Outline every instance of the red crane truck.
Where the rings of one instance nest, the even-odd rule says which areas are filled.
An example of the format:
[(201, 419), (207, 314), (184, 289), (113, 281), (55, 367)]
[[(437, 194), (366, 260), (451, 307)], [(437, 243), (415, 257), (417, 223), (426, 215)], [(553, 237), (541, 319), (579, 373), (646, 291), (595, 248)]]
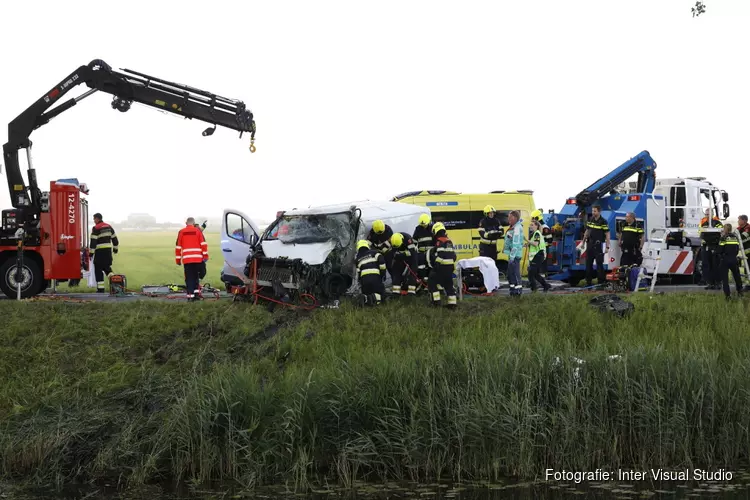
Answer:
[[(251, 135), (250, 151), (255, 152), (254, 141), (256, 127), (253, 115), (242, 101), (226, 98), (187, 86), (159, 79), (127, 69), (114, 70), (102, 60), (94, 61), (77, 69), (8, 124), (8, 142), (2, 146), (7, 180), (13, 208), (2, 211), (0, 230), (0, 291), (12, 298), (29, 298), (44, 292), (52, 280), (80, 280), (88, 262), (88, 203), (82, 195), (88, 193), (86, 185), (73, 178), (51, 182), (49, 192), (42, 192), (38, 187), (36, 174), (31, 161), (31, 133), (93, 93), (100, 91), (113, 95), (112, 108), (124, 113), (136, 102), (190, 119), (194, 118), (214, 125), (203, 132), (204, 137), (212, 135), (218, 125)], [(84, 83), (90, 88), (86, 92), (51, 109), (64, 95), (77, 86)], [(19, 163), (19, 152), (25, 148), (28, 162), (28, 187), (24, 180)]]

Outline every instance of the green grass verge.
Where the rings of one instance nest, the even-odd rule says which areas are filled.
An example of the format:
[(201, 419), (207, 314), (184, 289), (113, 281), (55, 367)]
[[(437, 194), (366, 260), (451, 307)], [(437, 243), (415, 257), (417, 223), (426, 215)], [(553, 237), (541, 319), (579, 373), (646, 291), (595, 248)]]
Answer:
[[(747, 303), (725, 303), (722, 297), (703, 295), (634, 296), (635, 314), (619, 320), (591, 309), (583, 296), (476, 299), (461, 302), (459, 311), (435, 310), (423, 304), (391, 304), (379, 310), (361, 310), (348, 306), (306, 314), (285, 310), (270, 314), (262, 308), (224, 302), (192, 304), (164, 303), (98, 304), (0, 303), (3, 322), (0, 347), (0, 471), (4, 478), (61, 484), (74, 480), (116, 476), (132, 485), (152, 480), (235, 480), (246, 486), (284, 481), (299, 487), (328, 480), (350, 484), (356, 480), (494, 479), (506, 475), (533, 477), (550, 468), (586, 471), (602, 467), (733, 467), (747, 458), (750, 445), (750, 350)], [(576, 379), (573, 356), (587, 360)]]
[[(113, 272), (117, 274), (124, 274), (128, 282), (128, 288), (139, 291), (141, 286), (149, 284), (158, 285), (171, 283), (178, 284), (185, 284), (184, 275), (182, 266), (175, 265), (174, 250), (177, 232), (122, 232), (117, 234), (120, 243), (118, 254), (113, 256)], [(209, 260), (207, 264), (207, 274), (204, 281), (218, 288), (222, 288), (220, 274), (223, 264), (223, 255), (220, 248), (220, 234), (215, 232), (206, 232), (205, 236), (209, 247)], [(59, 292), (92, 292), (96, 289), (88, 288), (84, 279), (78, 287), (69, 288), (66, 284), (60, 284)]]

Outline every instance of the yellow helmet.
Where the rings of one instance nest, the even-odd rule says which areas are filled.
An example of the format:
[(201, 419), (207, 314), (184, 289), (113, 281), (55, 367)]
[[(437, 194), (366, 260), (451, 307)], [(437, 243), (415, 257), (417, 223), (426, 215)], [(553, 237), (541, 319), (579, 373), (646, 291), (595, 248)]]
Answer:
[(484, 207), (484, 214), (486, 215), (492, 212), (496, 212), (495, 208), (493, 206), (489, 205), (488, 205)]
[(433, 234), (435, 234), (441, 230), (445, 230), (446, 229), (443, 223), (442, 222), (438, 222), (434, 224), (432, 230)]
[(403, 243), (403, 237), (401, 233), (394, 233), (391, 238), (391, 243), (394, 247), (399, 248)]
[(419, 226), (425, 227), (429, 225), (431, 218), (429, 214), (424, 214), (424, 213), (420, 215), (419, 220)]
[(542, 211), (538, 209), (531, 213), (531, 218), (534, 219), (539, 219), (541, 220), (542, 215)]
[(370, 242), (367, 240), (359, 240), (357, 244), (357, 250), (359, 250), (362, 248), (370, 248)]
[(372, 228), (374, 232), (379, 234), (384, 232), (385, 230), (385, 223), (381, 220), (377, 220), (373, 222)]

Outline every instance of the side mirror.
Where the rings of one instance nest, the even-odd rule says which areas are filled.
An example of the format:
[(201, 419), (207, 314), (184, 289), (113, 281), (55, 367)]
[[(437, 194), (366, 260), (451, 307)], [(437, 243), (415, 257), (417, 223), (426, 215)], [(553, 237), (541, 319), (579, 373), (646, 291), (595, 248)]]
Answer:
[(729, 197), (727, 192), (723, 191), (722, 192), (722, 199), (724, 202), (728, 202), (729, 201)]
[(248, 242), (250, 246), (254, 248), (257, 244), (259, 239), (257, 235), (258, 234), (251, 234)]
[(730, 214), (730, 212), (729, 205), (725, 204), (723, 206), (723, 218), (725, 219), (729, 218)]

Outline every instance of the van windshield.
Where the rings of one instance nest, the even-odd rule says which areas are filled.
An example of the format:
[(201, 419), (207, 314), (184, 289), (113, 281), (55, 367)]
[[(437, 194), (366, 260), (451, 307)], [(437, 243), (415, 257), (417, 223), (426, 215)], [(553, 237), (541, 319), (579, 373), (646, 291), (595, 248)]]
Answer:
[(298, 244), (321, 243), (332, 241), (339, 246), (349, 246), (354, 238), (350, 213), (339, 213), (335, 214), (324, 214), (289, 216), (284, 216), (275, 223), (269, 230), (265, 240), (277, 240), (287, 244)]

